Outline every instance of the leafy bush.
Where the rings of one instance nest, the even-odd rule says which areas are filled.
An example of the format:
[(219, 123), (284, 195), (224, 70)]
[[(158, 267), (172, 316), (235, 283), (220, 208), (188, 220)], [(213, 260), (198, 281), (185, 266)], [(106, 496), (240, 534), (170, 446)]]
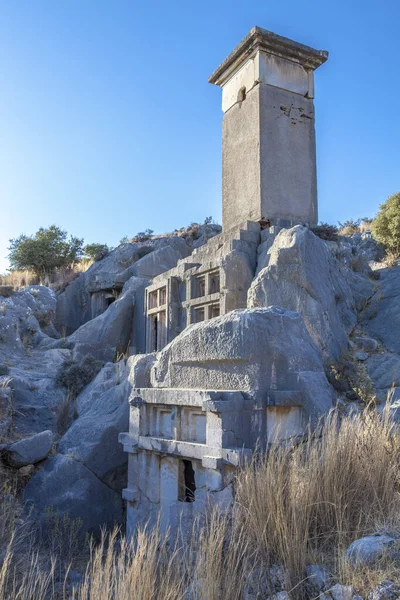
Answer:
[(56, 380), (58, 385), (67, 389), (71, 397), (74, 398), (83, 390), (85, 386), (89, 384), (100, 371), (104, 363), (89, 356), (85, 356), (81, 363), (71, 360), (65, 361), (60, 368)]
[(91, 243), (93, 244), (88, 244), (83, 247), (83, 252), (84, 256), (95, 261), (99, 261), (103, 259), (110, 254), (111, 248), (107, 244), (95, 243)]
[(128, 241), (132, 242), (141, 242), (148, 241), (152, 236), (154, 232), (154, 231), (150, 229), (146, 229), (146, 230), (142, 232), (138, 232), (131, 240)]
[(38, 277), (43, 277), (47, 274), (53, 273), (56, 269), (72, 265), (79, 260), (82, 253), (83, 240), (72, 236), (68, 237), (68, 233), (57, 226), (53, 225), (48, 228), (40, 228), (33, 236), (21, 235), (17, 238), (10, 240), (9, 252), (8, 256), (12, 269), (23, 270), (32, 270)]
[(6, 298), (10, 297), (14, 294), (14, 290), (13, 286), (5, 285), (0, 285), (0, 297), (4, 297)]
[(400, 255), (400, 192), (399, 192), (389, 197), (386, 202), (380, 205), (380, 209), (376, 217), (373, 221), (371, 226), (374, 237), (385, 246), (386, 250), (397, 257)]
[(316, 226), (311, 228), (311, 231), (316, 235), (322, 239), (328, 241), (337, 241), (338, 237), (338, 227), (324, 222), (322, 222)]

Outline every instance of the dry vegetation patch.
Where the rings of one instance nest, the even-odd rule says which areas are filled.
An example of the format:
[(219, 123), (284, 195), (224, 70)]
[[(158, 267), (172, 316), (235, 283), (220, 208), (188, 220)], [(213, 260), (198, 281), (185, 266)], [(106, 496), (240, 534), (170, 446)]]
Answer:
[[(90, 555), (80, 583), (71, 584), (65, 560), (56, 556), (42, 567), (33, 548), (28, 552), (24, 573), (13, 571), (13, 547), (11, 543), (0, 571), (0, 600), (8, 598), (36, 598), (90, 600), (237, 600), (266, 597), (273, 593), (268, 576), (270, 566), (279, 565), (288, 581), (286, 589), (294, 600), (311, 598), (306, 575), (307, 564), (324, 564), (332, 572), (334, 581), (349, 585), (366, 597), (370, 589), (384, 579), (400, 580), (400, 565), (384, 560), (371, 567), (350, 568), (344, 553), (351, 542), (365, 535), (382, 530), (397, 535), (400, 530), (399, 472), (400, 442), (397, 429), (385, 415), (366, 410), (363, 414), (341, 420), (335, 412), (329, 415), (319, 428), (300, 444), (271, 446), (266, 454), (260, 454), (237, 475), (235, 504), (227, 514), (212, 509), (195, 523), (192, 531), (178, 536), (174, 543), (157, 528), (138, 530), (135, 539), (129, 542), (118, 531), (103, 534), (100, 543), (92, 542)], [(10, 519), (6, 512), (0, 512), (0, 519)], [(52, 544), (53, 552), (60, 554), (57, 543)], [(18, 596), (10, 595), (10, 590), (18, 591)]]

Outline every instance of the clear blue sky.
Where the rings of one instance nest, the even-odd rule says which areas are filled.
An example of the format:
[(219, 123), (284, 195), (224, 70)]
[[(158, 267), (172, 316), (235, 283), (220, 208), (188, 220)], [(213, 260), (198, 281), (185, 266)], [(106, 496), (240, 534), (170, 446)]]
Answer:
[(312, 0), (279, 2), (267, 0), (160, 1), (114, 0), (0, 0), (0, 272), (5, 270), (8, 239), (54, 223), (89, 242), (105, 242), (115, 246), (122, 237), (150, 227), (160, 233), (210, 216), (221, 220), (221, 90), (207, 83), (207, 78), (252, 26), (258, 25), (295, 40), (330, 52), (330, 60), (316, 72), (316, 101), (318, 173), (320, 220), (334, 223), (352, 217), (373, 216), (381, 202), (400, 189), (400, 51), (399, 38), (400, 4), (397, 0)]

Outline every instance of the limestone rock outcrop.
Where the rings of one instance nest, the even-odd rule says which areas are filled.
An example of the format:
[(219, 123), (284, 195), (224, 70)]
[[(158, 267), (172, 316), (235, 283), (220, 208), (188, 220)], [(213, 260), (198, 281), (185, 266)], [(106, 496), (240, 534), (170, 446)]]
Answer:
[(96, 262), (85, 272), (79, 275), (57, 298), (56, 324), (59, 331), (64, 331), (67, 336), (94, 317), (91, 305), (91, 294), (98, 291), (116, 289), (121, 290), (124, 284), (133, 276), (146, 277), (151, 278), (175, 266), (178, 260), (189, 255), (191, 250), (186, 241), (180, 237), (170, 237), (152, 239), (141, 242), (122, 244), (101, 261)]
[(349, 547), (346, 552), (346, 558), (353, 567), (359, 565), (370, 567), (384, 558), (388, 558), (392, 560), (400, 561), (400, 543), (392, 536), (385, 534), (377, 534), (368, 536), (355, 540)]
[(224, 390), (265, 391), (271, 389), (301, 389), (304, 393), (306, 412), (311, 416), (324, 413), (332, 407), (333, 394), (324, 374), (323, 364), (317, 347), (309, 334), (299, 313), (275, 307), (268, 308), (239, 309), (207, 322), (199, 323), (188, 328), (161, 352), (152, 370), (152, 387)]
[(118, 353), (122, 354), (126, 352), (129, 345), (133, 331), (136, 292), (143, 294), (143, 290), (148, 283), (147, 279), (140, 277), (134, 277), (129, 280), (129, 289), (122, 293), (121, 297), (111, 304), (105, 312), (83, 325), (73, 334), (68, 339), (68, 344), (73, 350), (73, 355), (76, 360), (88, 355), (104, 361), (114, 360)]
[(121, 495), (100, 481), (84, 464), (73, 458), (59, 454), (48, 459), (44, 465), (28, 483), (23, 493), (23, 499), (26, 504), (26, 511), (32, 509), (34, 514), (43, 520), (45, 508), (52, 508), (62, 514), (68, 513), (71, 519), (81, 518), (83, 532), (93, 533), (99, 536), (101, 524), (111, 528), (116, 524), (123, 523), (123, 505)]
[(3, 452), (3, 458), (9, 466), (19, 468), (31, 464), (35, 464), (45, 459), (48, 455), (52, 447), (53, 441), (53, 434), (51, 430), (47, 430), (42, 432), (15, 442), (9, 445)]
[(325, 359), (338, 359), (348, 348), (347, 336), (357, 322), (355, 303), (351, 289), (345, 277), (341, 271), (341, 267), (329, 251), (325, 243), (316, 236), (307, 228), (299, 225), (291, 229), (281, 231), (268, 251), (269, 257), (268, 266), (261, 270), (253, 282), (248, 294), (248, 307), (271, 306), (275, 305), (301, 314), (311, 336), (322, 352)]
[(400, 353), (400, 338), (399, 334), (400, 326), (400, 266), (381, 272), (381, 276), (374, 300), (376, 301), (375, 313), (367, 325), (367, 330), (375, 337), (379, 338), (388, 351)]
[(91, 383), (81, 392), (76, 401), (76, 418), (66, 433), (61, 439), (58, 448), (60, 453), (78, 461), (86, 467), (107, 486), (115, 490), (121, 490), (126, 476), (126, 456), (118, 442), (118, 434), (127, 428), (129, 415), (128, 404), (130, 385), (126, 377), (127, 371), (123, 360), (119, 363), (108, 363)]

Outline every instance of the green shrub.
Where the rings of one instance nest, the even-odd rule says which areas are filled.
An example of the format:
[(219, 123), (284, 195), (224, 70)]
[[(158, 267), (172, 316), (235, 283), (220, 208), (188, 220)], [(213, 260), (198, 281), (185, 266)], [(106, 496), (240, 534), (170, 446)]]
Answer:
[(338, 237), (338, 227), (324, 222), (322, 222), (316, 226), (311, 228), (311, 231), (320, 238), (327, 241), (337, 241)]
[(87, 356), (79, 363), (73, 360), (68, 360), (63, 363), (58, 372), (56, 381), (58, 385), (67, 389), (69, 393), (70, 398), (75, 398), (83, 390), (85, 386), (89, 384), (100, 371), (104, 363), (89, 356)]
[(9, 253), (8, 257), (11, 265), (11, 270), (31, 270), (39, 277), (43, 277), (54, 272), (57, 269), (71, 265), (78, 261), (82, 253), (82, 248), (83, 240), (72, 236), (68, 239), (68, 233), (57, 226), (53, 225), (48, 228), (40, 228), (33, 236), (21, 235), (17, 238), (10, 240)]
[(399, 192), (389, 197), (386, 202), (380, 205), (380, 209), (376, 217), (373, 221), (371, 227), (374, 237), (385, 246), (387, 252), (397, 257), (400, 255), (400, 192)]
[(9, 285), (0, 285), (0, 297), (4, 297), (6, 298), (11, 297), (14, 293), (15, 290), (14, 290), (13, 286)]
[(95, 243), (91, 243), (93, 244), (88, 244), (83, 247), (83, 251), (84, 257), (94, 260), (95, 262), (103, 259), (109, 255), (111, 248), (107, 244)]

